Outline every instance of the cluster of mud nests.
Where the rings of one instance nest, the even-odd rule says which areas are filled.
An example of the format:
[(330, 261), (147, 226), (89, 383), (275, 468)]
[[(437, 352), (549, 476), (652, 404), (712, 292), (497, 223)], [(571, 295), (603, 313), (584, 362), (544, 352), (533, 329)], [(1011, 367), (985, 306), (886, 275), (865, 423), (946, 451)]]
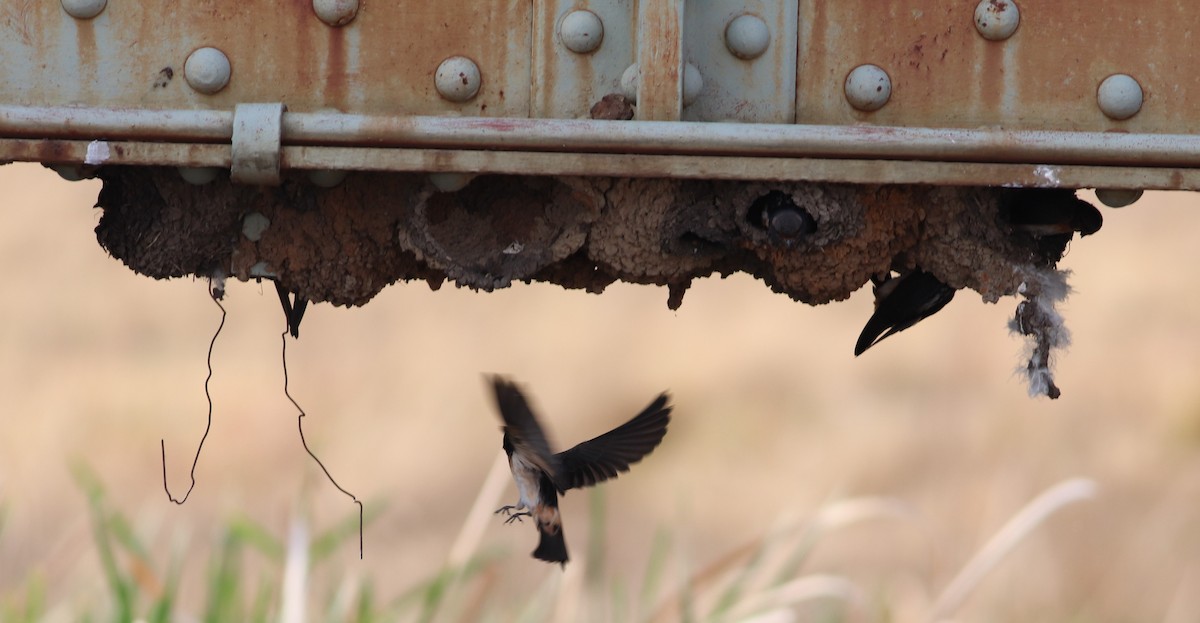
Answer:
[(202, 186), (187, 183), (171, 168), (106, 167), (97, 171), (104, 184), (97, 204), (104, 212), (96, 231), (100, 245), (135, 271), (156, 278), (230, 276), (243, 280), (269, 278), (300, 298), (339, 305), (363, 305), (390, 283), (419, 279), (436, 288), (445, 281), (487, 291), (518, 281), (542, 281), (599, 293), (614, 281), (667, 285), (669, 307), (677, 308), (693, 278), (747, 272), (797, 301), (814, 305), (844, 299), (871, 280), (881, 293), (905, 288), (883, 285), (893, 272), (936, 285), (929, 301), (908, 302), (913, 316), (883, 322), (898, 331), (940, 308), (956, 290), (971, 288), (988, 301), (1019, 294), (1025, 299), (1014, 320), (1014, 330), (1030, 339), (1029, 377), (1038, 394), (1058, 396), (1048, 373), (1050, 350), (1064, 346), (1068, 338), (1053, 307), (1068, 289), (1055, 267), (1074, 232), (1091, 233), (1100, 227), (1100, 214), (1068, 190), (645, 179), (480, 176), (455, 193), (438, 190), (427, 175), (353, 173), (333, 189), (314, 186), (303, 173), (290, 173), (279, 187), (241, 187), (223, 177)]

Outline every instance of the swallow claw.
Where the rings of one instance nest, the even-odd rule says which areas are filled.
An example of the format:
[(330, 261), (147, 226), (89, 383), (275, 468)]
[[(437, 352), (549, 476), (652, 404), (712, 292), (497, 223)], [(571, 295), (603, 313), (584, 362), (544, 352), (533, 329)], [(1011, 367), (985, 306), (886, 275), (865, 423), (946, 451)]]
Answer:
[(532, 516), (531, 512), (515, 512), (513, 511), (519, 507), (515, 505), (506, 505), (494, 511), (494, 514), (504, 514), (507, 518), (504, 524), (508, 524), (514, 521), (521, 522), (523, 517)]

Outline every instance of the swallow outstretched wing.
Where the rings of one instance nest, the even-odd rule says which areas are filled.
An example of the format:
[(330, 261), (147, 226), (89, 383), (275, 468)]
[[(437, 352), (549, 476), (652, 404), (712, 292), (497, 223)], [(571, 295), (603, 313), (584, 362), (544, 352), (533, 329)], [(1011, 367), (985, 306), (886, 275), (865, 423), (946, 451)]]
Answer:
[(556, 474), (558, 470), (555, 458), (549, 447), (549, 443), (540, 425), (519, 388), (511, 382), (500, 377), (493, 377), (492, 381), (498, 409), (504, 422), (504, 443), (512, 445), (512, 451), (518, 452), (537, 467), (548, 474)]
[(669, 397), (664, 393), (659, 396), (637, 416), (612, 430), (555, 455), (559, 469), (555, 484), (561, 493), (569, 489), (591, 486), (629, 470), (631, 465), (641, 460), (659, 445), (666, 432), (670, 417), (671, 407), (667, 404)]

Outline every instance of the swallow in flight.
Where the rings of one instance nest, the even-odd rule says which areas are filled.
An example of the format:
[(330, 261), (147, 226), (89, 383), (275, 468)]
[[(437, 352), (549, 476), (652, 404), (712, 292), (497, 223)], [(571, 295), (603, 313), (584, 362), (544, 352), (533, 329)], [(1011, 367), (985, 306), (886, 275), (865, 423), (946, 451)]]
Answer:
[(898, 277), (889, 278), (875, 285), (875, 311), (862, 330), (855, 347), (854, 356), (860, 355), (873, 345), (890, 336), (906, 329), (941, 310), (954, 297), (955, 289), (943, 283), (930, 273), (917, 269)]
[(519, 498), (516, 504), (505, 506), (495, 512), (508, 515), (507, 524), (527, 516), (533, 520), (539, 533), (539, 542), (532, 557), (565, 566), (568, 558), (557, 496), (573, 489), (591, 486), (627, 471), (656, 447), (665, 435), (671, 410), (666, 392), (660, 395), (638, 415), (615, 429), (556, 454), (551, 452), (547, 438), (519, 388), (509, 381), (499, 377), (492, 377), (496, 402), (503, 421), (503, 444), (518, 491)]

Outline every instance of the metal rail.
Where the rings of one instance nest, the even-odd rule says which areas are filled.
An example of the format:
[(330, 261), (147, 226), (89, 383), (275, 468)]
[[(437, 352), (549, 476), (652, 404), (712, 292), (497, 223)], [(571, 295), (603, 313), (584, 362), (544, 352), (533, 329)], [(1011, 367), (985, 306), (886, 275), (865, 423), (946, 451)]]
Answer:
[[(887, 127), (863, 125), (849, 126), (449, 117), (386, 117), (331, 113), (284, 113), (282, 135), (284, 145), (308, 145), (598, 153), (805, 158), (847, 158), (961, 162), (1024, 163), (1153, 167), (1200, 167), (1200, 135)], [(0, 106), (0, 138), (225, 143), (232, 138), (233, 112)]]
[[(1200, 139), (1199, 135), (846, 126), (445, 117), (389, 117), (331, 113), (284, 113), (282, 120), (282, 168), (611, 176), (805, 180), (818, 181), (1163, 188), (1196, 189), (1200, 186)], [(234, 112), (0, 106), (0, 160), (30, 160), (61, 164), (147, 164), (229, 168)], [(105, 141), (104, 159), (89, 159), (88, 142)]]

